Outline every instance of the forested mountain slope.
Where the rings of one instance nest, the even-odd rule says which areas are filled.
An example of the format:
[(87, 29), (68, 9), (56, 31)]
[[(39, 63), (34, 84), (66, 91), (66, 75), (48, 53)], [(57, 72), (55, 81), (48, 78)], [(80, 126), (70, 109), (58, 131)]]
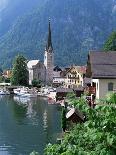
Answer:
[(46, 44), (48, 27), (48, 20), (50, 16), (51, 22), (53, 42), (54, 49), (55, 55), (55, 64), (63, 66), (73, 64), (85, 64), (88, 51), (91, 49), (98, 49), (102, 48), (104, 42), (113, 30), (116, 30), (116, 0), (62, 0), (47, 0), (40, 3), (42, 4), (37, 8), (30, 11), (25, 15), (17, 19), (11, 28), (0, 40), (0, 64), (4, 67), (9, 67), (9, 64), (11, 64), (12, 60), (17, 53), (21, 53), (25, 55), (29, 59), (43, 59), (44, 49)]

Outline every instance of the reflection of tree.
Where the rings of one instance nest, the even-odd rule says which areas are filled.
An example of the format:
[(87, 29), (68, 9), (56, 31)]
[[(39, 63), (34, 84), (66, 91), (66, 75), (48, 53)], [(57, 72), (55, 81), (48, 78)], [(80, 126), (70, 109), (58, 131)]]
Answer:
[(19, 122), (21, 122), (25, 119), (27, 111), (27, 107), (22, 105), (18, 105), (18, 104), (14, 102), (13, 105), (13, 111), (15, 119)]

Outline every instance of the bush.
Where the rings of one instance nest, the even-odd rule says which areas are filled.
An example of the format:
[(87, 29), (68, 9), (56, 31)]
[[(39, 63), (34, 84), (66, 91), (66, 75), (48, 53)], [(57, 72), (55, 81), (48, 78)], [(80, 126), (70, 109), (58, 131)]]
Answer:
[(33, 79), (32, 81), (32, 85), (33, 87), (37, 87), (40, 88), (41, 86), (41, 81), (36, 79)]

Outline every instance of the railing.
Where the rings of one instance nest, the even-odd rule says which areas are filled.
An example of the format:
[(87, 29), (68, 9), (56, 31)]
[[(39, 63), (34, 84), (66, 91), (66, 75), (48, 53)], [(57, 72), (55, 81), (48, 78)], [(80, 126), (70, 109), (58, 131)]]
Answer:
[(91, 87), (87, 87), (85, 90), (85, 93), (86, 91), (89, 95), (94, 94), (95, 96), (96, 92), (96, 87), (90, 86)]

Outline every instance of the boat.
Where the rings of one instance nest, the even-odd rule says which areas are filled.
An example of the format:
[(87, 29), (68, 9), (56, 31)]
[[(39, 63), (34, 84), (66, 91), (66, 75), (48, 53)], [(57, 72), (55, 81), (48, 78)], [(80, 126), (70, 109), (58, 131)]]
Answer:
[(14, 94), (15, 94), (21, 97), (37, 97), (38, 93), (37, 95), (37, 90), (33, 89), (29, 89), (28, 87), (24, 87), (22, 88), (14, 89)]
[(20, 88), (14, 89), (14, 94), (18, 95), (19, 96), (24, 95), (22, 94), (28, 93), (28, 88), (22, 87), (24, 88)]
[(22, 94), (21, 97), (25, 98), (26, 97), (37, 97), (37, 94), (25, 93), (26, 94)]
[(10, 95), (10, 92), (6, 90), (0, 90), (0, 95)]

